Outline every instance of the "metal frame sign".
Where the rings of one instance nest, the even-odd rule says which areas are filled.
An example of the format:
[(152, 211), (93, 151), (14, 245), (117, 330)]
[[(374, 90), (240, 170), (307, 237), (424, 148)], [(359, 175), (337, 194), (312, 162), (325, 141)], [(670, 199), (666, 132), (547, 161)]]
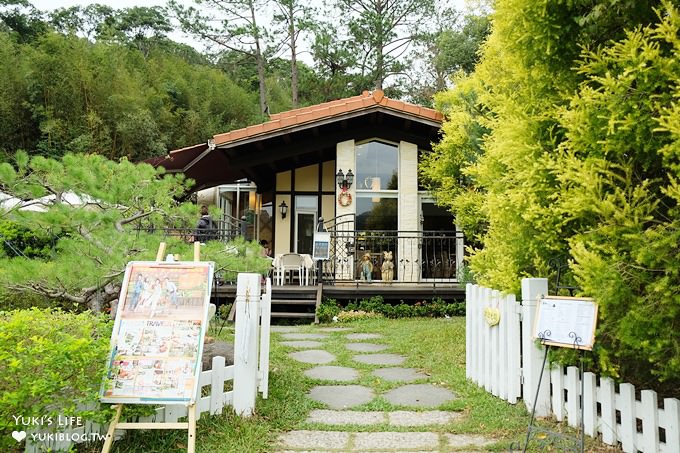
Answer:
[(127, 266), (119, 300), (111, 341), (111, 349), (107, 373), (101, 389), (100, 400), (107, 403), (142, 404), (192, 404), (196, 398), (205, 330), (207, 322), (214, 267), (213, 262), (130, 262)]
[(326, 232), (315, 232), (313, 240), (313, 252), (312, 257), (316, 260), (328, 260), (330, 257), (330, 233)]
[(539, 299), (537, 306), (537, 312), (532, 333), (533, 339), (539, 339), (545, 344), (561, 347), (567, 347), (579, 349), (592, 350), (595, 338), (595, 332), (597, 321), (598, 305), (590, 298), (583, 298), (552, 296), (544, 296)]

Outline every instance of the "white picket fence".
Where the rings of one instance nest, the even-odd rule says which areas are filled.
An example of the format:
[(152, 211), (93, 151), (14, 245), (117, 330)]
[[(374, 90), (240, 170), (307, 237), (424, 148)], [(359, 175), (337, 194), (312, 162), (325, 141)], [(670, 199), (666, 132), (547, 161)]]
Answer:
[[(536, 416), (553, 416), (559, 421), (566, 420), (571, 427), (580, 427), (582, 401), (584, 433), (592, 437), (601, 436), (602, 442), (609, 445), (620, 445), (625, 453), (680, 453), (680, 400), (666, 397), (660, 406), (656, 392), (642, 389), (638, 400), (635, 386), (625, 383), (616, 385), (610, 378), (598, 378), (594, 373), (584, 372), (583, 396), (578, 368), (554, 366), (550, 369), (546, 366), (539, 392), (537, 388), (545, 351), (533, 341), (530, 334), (534, 319), (537, 296), (547, 293), (547, 279), (524, 279), (522, 283), (522, 301), (518, 303), (513, 295), (502, 295), (497, 291), (475, 285), (468, 284), (466, 290), (466, 357), (467, 377), (498, 397), (515, 404), (521, 395), (530, 411), (536, 405)], [(492, 328), (484, 319), (485, 307), (500, 309), (500, 323)], [(523, 355), (518, 355), (521, 346)]]
[[(271, 280), (267, 279), (264, 294), (260, 295), (260, 274), (239, 274), (237, 285), (234, 352), (234, 365), (225, 366), (225, 358), (220, 356), (214, 357), (212, 361), (212, 369), (200, 372), (198, 392), (196, 399), (197, 419), (207, 412), (212, 415), (221, 414), (226, 406), (231, 406), (238, 415), (249, 416), (253, 414), (257, 393), (261, 393), (263, 398), (268, 398), (268, 388), (271, 306)], [(28, 432), (25, 453), (36, 453), (46, 451), (67, 451), (75, 443), (70, 440), (83, 441), (97, 439), (97, 435), (105, 436), (108, 426), (87, 422), (81, 426), (70, 430), (51, 433), (44, 431), (34, 434), (45, 440), (37, 442), (31, 442), (33, 432)], [(188, 415), (187, 407), (182, 405), (166, 405), (156, 409), (154, 415), (138, 418), (137, 422), (162, 423), (175, 422)], [(226, 381), (233, 381), (233, 390), (223, 391)], [(116, 431), (116, 438), (124, 436), (124, 431)]]

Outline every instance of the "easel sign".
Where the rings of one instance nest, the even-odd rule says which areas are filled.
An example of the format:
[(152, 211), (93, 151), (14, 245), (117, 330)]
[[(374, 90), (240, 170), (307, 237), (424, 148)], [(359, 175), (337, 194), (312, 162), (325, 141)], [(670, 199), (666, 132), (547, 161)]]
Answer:
[(330, 233), (326, 232), (315, 232), (314, 236), (313, 257), (314, 260), (328, 260), (330, 256)]
[(592, 350), (595, 338), (595, 332), (597, 321), (598, 305), (590, 298), (563, 297), (557, 296), (544, 296), (539, 299), (532, 337), (541, 340), (543, 344), (555, 346), (588, 350)]
[(193, 404), (197, 394), (203, 344), (207, 322), (214, 267), (212, 262), (138, 262), (129, 262), (126, 269), (111, 340), (111, 350), (107, 373), (101, 389), (100, 400), (107, 403), (132, 404)]

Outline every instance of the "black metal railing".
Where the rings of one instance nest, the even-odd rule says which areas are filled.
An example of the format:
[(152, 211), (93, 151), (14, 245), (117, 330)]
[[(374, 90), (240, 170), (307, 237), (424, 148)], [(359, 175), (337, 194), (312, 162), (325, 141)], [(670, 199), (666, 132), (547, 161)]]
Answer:
[(461, 232), (449, 231), (361, 231), (338, 228), (329, 230), (331, 237), (331, 257), (323, 264), (322, 281), (327, 282), (341, 280), (372, 282), (428, 282), (432, 281), (457, 282), (458, 264), (463, 259), (457, 255), (463, 247), (463, 236)]

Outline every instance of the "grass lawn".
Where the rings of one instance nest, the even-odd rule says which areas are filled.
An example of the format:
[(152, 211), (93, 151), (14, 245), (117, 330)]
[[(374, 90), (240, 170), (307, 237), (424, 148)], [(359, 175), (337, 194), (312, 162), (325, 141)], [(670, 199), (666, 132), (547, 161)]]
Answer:
[[(381, 333), (385, 338), (376, 341), (392, 345), (386, 352), (403, 354), (409, 358), (402, 366), (417, 368), (431, 376), (430, 382), (452, 390), (459, 398), (444, 405), (442, 409), (462, 412), (464, 416), (448, 424), (438, 427), (412, 428), (407, 430), (436, 431), (484, 435), (499, 440), (498, 444), (490, 448), (497, 451), (506, 450), (511, 441), (523, 440), (529, 418), (523, 402), (513, 406), (491, 395), (465, 379), (465, 318), (446, 319), (415, 318), (391, 320), (378, 318), (343, 324), (357, 332)], [(278, 433), (296, 429), (330, 429), (304, 422), (310, 410), (324, 406), (306, 398), (305, 394), (312, 386), (327, 383), (306, 377), (303, 371), (314, 366), (290, 359), (286, 354), (292, 350), (272, 342), (269, 399), (257, 401), (255, 416), (244, 420), (229, 413), (219, 416), (204, 415), (198, 423), (197, 434), (197, 452), (271, 452)], [(114, 443), (114, 452), (163, 452), (186, 451), (186, 433), (181, 431), (133, 431)], [(368, 370), (375, 367), (350, 361), (353, 353), (345, 348), (344, 332), (331, 332), (324, 342), (324, 349), (338, 356), (338, 362), (332, 364)], [(363, 372), (358, 384), (372, 387), (378, 394), (401, 385), (385, 381)], [(354, 410), (396, 410), (405, 408), (394, 406), (380, 397)], [(348, 426), (333, 428), (348, 431), (386, 431), (387, 425), (363, 426)], [(94, 445), (80, 449), (87, 452), (100, 451), (101, 447)], [(303, 331), (316, 331), (314, 326), (305, 326)], [(231, 333), (223, 330), (222, 337), (229, 339)], [(596, 446), (592, 445), (586, 451), (595, 451)], [(390, 426), (389, 431), (400, 430)]]

